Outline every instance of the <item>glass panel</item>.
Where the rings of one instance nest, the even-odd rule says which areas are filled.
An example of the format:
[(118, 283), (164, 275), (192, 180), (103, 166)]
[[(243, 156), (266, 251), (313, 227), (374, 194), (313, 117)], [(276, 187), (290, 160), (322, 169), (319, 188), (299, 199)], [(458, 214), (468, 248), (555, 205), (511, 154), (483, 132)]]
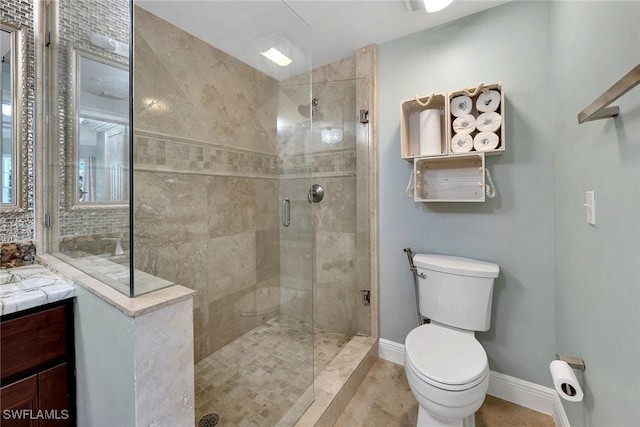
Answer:
[(355, 81), (355, 95), (356, 99), (355, 108), (355, 159), (356, 183), (353, 196), (356, 201), (355, 223), (356, 240), (355, 289), (359, 302), (356, 309), (357, 335), (371, 335), (371, 291), (370, 287), (371, 281), (370, 275), (371, 261), (371, 216), (370, 201), (369, 162), (371, 158), (370, 145), (370, 125), (369, 121), (370, 83), (369, 78), (360, 78)]
[[(47, 102), (54, 109), (49, 118), (52, 145), (50, 178), (53, 185), (52, 227), (50, 241), (53, 254), (127, 295), (132, 295), (129, 230), (130, 226), (129, 204), (130, 192), (130, 141), (129, 110), (130, 90), (129, 73), (130, 5), (128, 0), (61, 0), (47, 4), (48, 25), (53, 37), (58, 39), (57, 49), (48, 49), (49, 62), (56, 67), (47, 71), (51, 99)], [(137, 273), (143, 283), (148, 275)]]
[(361, 98), (367, 96), (365, 79), (348, 79), (333, 81), (314, 82), (312, 108), (313, 123), (311, 159), (313, 183), (322, 186), (324, 193), (322, 201), (313, 205), (316, 262), (315, 279), (317, 297), (314, 302), (315, 326), (318, 330), (340, 335), (347, 340), (358, 334), (369, 335), (369, 306), (364, 304), (362, 291), (369, 289), (368, 228), (369, 221), (366, 182), (367, 172), (365, 167), (368, 142), (368, 125), (359, 123), (359, 112), (366, 104)]
[[(215, 411), (230, 425), (292, 425), (313, 400), (313, 298), (312, 283), (313, 251), (311, 207), (306, 199), (311, 183), (310, 150), (311, 118), (300, 115), (298, 106), (310, 105), (309, 28), (282, 2), (134, 1), (134, 193), (136, 269), (194, 289), (194, 309), (196, 418)], [(293, 61), (287, 66), (278, 65), (260, 54), (274, 47)], [(297, 171), (281, 173), (283, 161), (295, 161)]]

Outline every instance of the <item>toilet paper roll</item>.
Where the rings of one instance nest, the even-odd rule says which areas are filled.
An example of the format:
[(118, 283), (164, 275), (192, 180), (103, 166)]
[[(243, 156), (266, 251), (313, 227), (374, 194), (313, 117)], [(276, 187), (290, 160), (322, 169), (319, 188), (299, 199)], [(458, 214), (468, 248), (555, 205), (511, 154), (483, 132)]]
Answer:
[(441, 154), (441, 111), (438, 109), (428, 109), (420, 112), (420, 155), (434, 155)]
[(451, 100), (451, 114), (456, 117), (459, 117), (470, 113), (472, 109), (473, 103), (469, 96), (457, 96)]
[(481, 93), (478, 98), (476, 102), (476, 109), (480, 112), (491, 112), (496, 111), (500, 104), (501, 98), (500, 92), (494, 90), (490, 90)]
[(476, 151), (489, 151), (497, 148), (499, 141), (499, 136), (492, 132), (479, 132), (474, 138), (473, 142), (473, 146)]
[(550, 370), (555, 389), (560, 396), (567, 401), (576, 402), (582, 401), (583, 397), (583, 392), (578, 382), (574, 372), (567, 362), (559, 360), (555, 360), (550, 363)]
[(476, 120), (474, 116), (469, 114), (458, 117), (454, 120), (452, 124), (453, 129), (456, 133), (465, 134), (469, 134), (476, 129)]
[(476, 125), (477, 129), (481, 132), (493, 132), (497, 131), (500, 127), (502, 123), (502, 117), (498, 113), (492, 112), (487, 112), (479, 115), (476, 121)]
[(464, 134), (461, 133), (454, 135), (451, 141), (451, 151), (454, 153), (465, 153), (471, 151), (474, 145), (473, 142), (473, 138), (468, 134)]

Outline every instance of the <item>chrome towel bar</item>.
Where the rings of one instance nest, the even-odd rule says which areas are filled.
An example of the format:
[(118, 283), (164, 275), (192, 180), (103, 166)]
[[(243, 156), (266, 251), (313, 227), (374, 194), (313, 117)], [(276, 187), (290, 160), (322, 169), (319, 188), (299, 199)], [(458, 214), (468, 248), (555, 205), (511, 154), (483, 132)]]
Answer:
[(628, 92), (640, 83), (640, 64), (638, 64), (628, 73), (581, 112), (577, 115), (579, 124), (589, 121), (615, 117), (619, 114), (619, 106), (607, 107), (613, 102)]

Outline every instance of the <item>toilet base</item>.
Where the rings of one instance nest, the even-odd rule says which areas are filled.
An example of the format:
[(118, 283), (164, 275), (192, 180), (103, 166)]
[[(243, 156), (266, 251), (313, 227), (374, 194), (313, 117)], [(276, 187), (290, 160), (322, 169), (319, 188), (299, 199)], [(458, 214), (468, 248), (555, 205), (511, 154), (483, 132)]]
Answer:
[(446, 420), (435, 417), (430, 414), (420, 405), (418, 414), (417, 423), (417, 427), (476, 427), (475, 418), (475, 414), (471, 414), (471, 415), (463, 419), (459, 420)]

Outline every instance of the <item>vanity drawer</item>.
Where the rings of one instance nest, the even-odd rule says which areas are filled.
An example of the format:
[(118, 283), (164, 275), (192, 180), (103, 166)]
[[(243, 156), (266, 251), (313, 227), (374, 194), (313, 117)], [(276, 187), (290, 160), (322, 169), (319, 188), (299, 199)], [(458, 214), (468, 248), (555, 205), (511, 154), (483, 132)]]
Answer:
[(3, 344), (0, 348), (0, 376), (2, 380), (8, 377), (25, 372), (54, 360), (63, 358), (67, 356), (67, 345), (66, 314), (64, 305), (0, 323), (0, 340)]

